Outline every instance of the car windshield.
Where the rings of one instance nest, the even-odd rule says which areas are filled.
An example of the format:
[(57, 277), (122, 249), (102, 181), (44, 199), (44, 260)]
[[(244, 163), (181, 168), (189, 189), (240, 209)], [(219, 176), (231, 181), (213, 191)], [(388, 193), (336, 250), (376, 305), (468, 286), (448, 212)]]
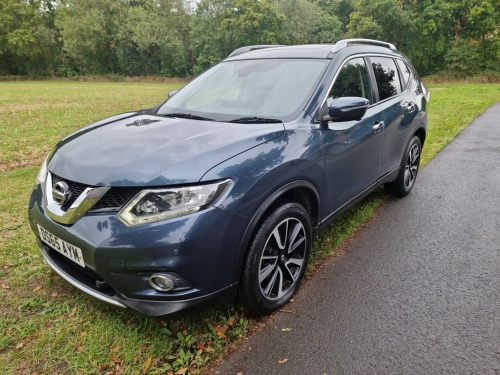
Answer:
[(167, 101), (158, 111), (159, 115), (186, 117), (188, 115), (219, 121), (230, 121), (247, 123), (289, 121), (303, 108), (322, 75), (329, 61), (317, 59), (263, 59), (259, 60), (240, 60), (223, 62), (215, 66), (194, 80)]

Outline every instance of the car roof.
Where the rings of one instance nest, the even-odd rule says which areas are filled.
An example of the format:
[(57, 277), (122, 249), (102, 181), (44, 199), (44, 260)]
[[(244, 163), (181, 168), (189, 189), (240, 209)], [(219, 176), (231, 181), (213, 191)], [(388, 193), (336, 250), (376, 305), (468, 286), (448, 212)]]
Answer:
[(281, 58), (316, 58), (321, 59), (332, 58), (335, 53), (346, 48), (353, 49), (353, 52), (375, 52), (394, 53), (396, 50), (394, 45), (389, 43), (376, 40), (362, 39), (345, 39), (333, 44), (321, 44), (299, 45), (284, 46), (280, 45), (259, 45), (242, 47), (232, 52), (225, 61), (252, 59)]

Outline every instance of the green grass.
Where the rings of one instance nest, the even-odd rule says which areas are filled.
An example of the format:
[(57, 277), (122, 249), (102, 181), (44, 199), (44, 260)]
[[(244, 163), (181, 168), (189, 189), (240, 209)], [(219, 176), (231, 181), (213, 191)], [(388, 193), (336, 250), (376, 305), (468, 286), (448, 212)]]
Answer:
[[(178, 88), (179, 84), (131, 83), (29, 82), (0, 82), (0, 113), (2, 117), (1, 138), (2, 145), (0, 183), (0, 368), (4, 374), (50, 374), (54, 373), (101, 374), (111, 371), (127, 374), (199, 373), (205, 363), (213, 361), (247, 334), (256, 321), (248, 318), (239, 308), (231, 306), (219, 306), (185, 314), (164, 322), (153, 320), (106, 307), (69, 286), (44, 264), (27, 221), (27, 204), (38, 167), (17, 167), (38, 165), (49, 150), (58, 140), (76, 129), (93, 121), (121, 111), (152, 106), (162, 101), (168, 91)], [(428, 161), (473, 119), (492, 103), (500, 100), (500, 84), (456, 84), (429, 85), (432, 91), (429, 113), (430, 120), (428, 137), (424, 149), (424, 162)], [(336, 220), (316, 239), (309, 275), (343, 242), (371, 217), (386, 195), (379, 190)]]
[(0, 82), (0, 115), (2, 122), (0, 129), (0, 143), (2, 152), (0, 156), (0, 172), (15, 168), (38, 165), (58, 140), (87, 124), (118, 113), (147, 108), (157, 105), (166, 99), (168, 92), (181, 87), (183, 83), (135, 83), (50, 81), (46, 82), (24, 81), (20, 82)]
[(474, 119), (486, 109), (487, 107), (500, 100), (500, 84), (496, 83), (483, 84), (451, 83), (449, 84), (433, 84), (428, 86), (431, 92), (431, 98), (428, 109), (429, 117), (428, 134), (423, 154), (423, 161), (424, 165), (430, 160)]

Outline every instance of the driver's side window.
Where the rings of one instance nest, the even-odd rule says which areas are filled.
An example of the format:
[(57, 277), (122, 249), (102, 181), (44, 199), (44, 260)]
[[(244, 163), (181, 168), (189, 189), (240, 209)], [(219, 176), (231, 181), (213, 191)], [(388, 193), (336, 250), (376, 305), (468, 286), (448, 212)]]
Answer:
[(340, 71), (331, 89), (327, 99), (327, 106), (330, 106), (334, 99), (341, 97), (362, 97), (368, 99), (372, 104), (372, 94), (369, 79), (365, 62), (363, 58), (355, 58), (346, 62)]

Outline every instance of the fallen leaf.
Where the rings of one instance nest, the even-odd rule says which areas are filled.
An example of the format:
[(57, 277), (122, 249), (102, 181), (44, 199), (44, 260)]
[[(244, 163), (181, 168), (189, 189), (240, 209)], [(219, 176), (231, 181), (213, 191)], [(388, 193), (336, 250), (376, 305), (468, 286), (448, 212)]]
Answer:
[(226, 332), (228, 327), (224, 324), (220, 325), (219, 327), (219, 325), (215, 326), (216, 333), (219, 338), (225, 338), (225, 332)]
[(284, 328), (280, 331), (287, 332), (292, 331), (292, 328)]
[(58, 293), (56, 292), (55, 292), (51, 294), (51, 297), (57, 297)]
[(18, 344), (18, 346), (17, 344), (15, 348), (18, 349), (23, 348), (25, 344), (23, 343), (25, 342), (22, 342)]
[(144, 369), (143, 372), (147, 372), (149, 369), (152, 363), (152, 357), (148, 357), (148, 359), (146, 361), (144, 365)]
[(1, 288), (4, 289), (10, 289), (10, 287), (9, 286), (5, 284), (1, 284)]
[(43, 288), (43, 286), (36, 286), (38, 287), (34, 288), (32, 292), (38, 292), (42, 290)]
[(185, 374), (188, 370), (187, 366), (186, 368), (182, 368), (180, 369), (176, 372), (174, 373), (177, 375), (181, 375)]
[(289, 361), (288, 360), (287, 358), (283, 359), (278, 361), (279, 364), (283, 364)]
[(111, 366), (107, 364), (103, 365), (99, 365), (99, 370), (102, 371), (109, 369)]
[(112, 352), (116, 352), (123, 347), (120, 345), (118, 345), (112, 348)]
[(243, 375), (243, 373), (241, 372), (239, 372), (235, 375)]
[(121, 362), (122, 361), (118, 358), (117, 358), (112, 352), (110, 356), (111, 358), (115, 364), (120, 364)]
[(82, 337), (86, 337), (87, 336), (87, 332), (83, 331), (85, 332), (81, 332), (80, 335)]

